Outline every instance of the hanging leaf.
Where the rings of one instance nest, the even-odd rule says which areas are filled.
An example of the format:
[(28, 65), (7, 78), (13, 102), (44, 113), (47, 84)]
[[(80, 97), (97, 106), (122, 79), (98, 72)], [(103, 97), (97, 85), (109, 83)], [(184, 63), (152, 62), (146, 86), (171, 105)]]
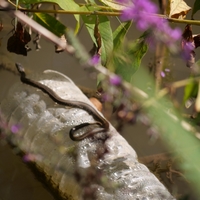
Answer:
[(193, 43), (194, 41), (194, 47), (197, 48), (200, 46), (200, 34), (196, 35), (193, 35), (192, 29), (192, 25), (191, 24), (187, 24), (182, 35), (183, 40), (187, 41), (185, 42), (189, 42)]
[(170, 10), (169, 13), (168, 12), (170, 18), (184, 19), (185, 18), (187, 13), (191, 10), (191, 6), (190, 8), (183, 0), (170, 0), (169, 3)]
[[(101, 38), (101, 60), (103, 64), (105, 64), (111, 53), (113, 49), (113, 37), (109, 19), (105, 16), (98, 16), (99, 24), (98, 23), (98, 28)], [(83, 15), (81, 16), (89, 33), (91, 38), (95, 44), (97, 47), (98, 45), (94, 35), (95, 24), (96, 20), (96, 16), (95, 15), (85, 16), (87, 15)], [(91, 6), (83, 6), (79, 9), (82, 11), (93, 11), (94, 8)]]
[(97, 48), (96, 49), (96, 53), (99, 55), (101, 55), (101, 46), (102, 42), (101, 41), (101, 37), (98, 26), (99, 26), (99, 19), (97, 15), (96, 20), (96, 22), (94, 28), (94, 36), (96, 40)]
[[(184, 90), (184, 92), (183, 103), (185, 104), (187, 100), (189, 100), (191, 98), (195, 98), (197, 97), (198, 89), (198, 83), (194, 81), (193, 81), (188, 84), (187, 85)], [(190, 78), (191, 79), (193, 79), (192, 75)]]
[(129, 29), (132, 24), (132, 22), (130, 21), (122, 23), (118, 26), (118, 27), (113, 33), (113, 42), (114, 48), (112, 49), (116, 50), (121, 46), (124, 40), (124, 38)]
[[(60, 53), (64, 51), (65, 49), (63, 47), (56, 45), (55, 46), (55, 51), (56, 53)], [(63, 43), (67, 43), (67, 41), (65, 35), (62, 35), (60, 38), (60, 39)]]
[(200, 10), (200, 1), (198, 0), (196, 0), (193, 6), (191, 18), (193, 19), (194, 14), (199, 10)]
[[(72, 0), (21, 0), (18, 2), (26, 4), (43, 3), (54, 3), (59, 5), (61, 9), (62, 9), (66, 11), (79, 11), (79, 5)], [(80, 19), (79, 15), (75, 14), (74, 16), (77, 22), (75, 30), (75, 33), (77, 33), (80, 27)]]
[(193, 25), (188, 24), (185, 26), (185, 28), (182, 35), (183, 39), (188, 42), (193, 42), (192, 26)]
[(61, 23), (52, 16), (48, 14), (44, 13), (34, 13), (33, 18), (36, 21), (43, 26), (56, 35), (60, 37), (64, 34), (66, 30), (66, 26)]
[(18, 21), (16, 29), (13, 35), (8, 39), (7, 45), (7, 49), (10, 53), (11, 52), (22, 55), (27, 56), (27, 53), (30, 49), (27, 45), (28, 42), (30, 42), (31, 38), (30, 34), (27, 32), (25, 28), (23, 28), (22, 24), (19, 22)]

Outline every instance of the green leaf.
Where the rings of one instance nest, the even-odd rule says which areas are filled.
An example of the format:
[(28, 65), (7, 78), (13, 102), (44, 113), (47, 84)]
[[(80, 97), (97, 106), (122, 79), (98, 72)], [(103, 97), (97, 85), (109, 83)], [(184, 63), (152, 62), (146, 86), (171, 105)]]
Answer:
[(61, 23), (52, 16), (48, 14), (44, 13), (35, 13), (33, 16), (34, 20), (38, 22), (40, 24), (59, 37), (60, 37), (64, 34), (66, 30), (66, 26)]
[(124, 40), (124, 38), (129, 29), (132, 24), (132, 22), (130, 21), (122, 23), (118, 26), (118, 27), (113, 33), (113, 40), (114, 50), (117, 50), (122, 44)]
[(141, 61), (143, 57), (146, 53), (148, 48), (144, 40), (144, 36), (141, 36), (138, 40), (130, 42), (126, 48), (121, 48), (113, 53), (112, 61), (109, 63), (108, 68), (112, 71), (119, 75), (125, 80), (128, 82), (131, 82), (132, 77), (135, 72), (139, 69), (141, 62)]
[[(188, 99), (192, 97), (196, 98), (198, 91), (198, 83), (194, 81), (191, 81), (185, 88), (184, 91), (183, 103), (185, 103)], [(193, 76), (191, 76), (190, 79), (192, 80), (193, 78)]]
[(199, 10), (200, 10), (200, 1), (198, 0), (196, 0), (193, 6), (191, 18), (193, 19), (194, 14)]
[[(113, 37), (109, 19), (105, 16), (98, 16), (99, 23), (98, 27), (101, 37), (102, 46), (101, 47), (101, 59), (103, 64), (105, 64), (107, 61), (113, 49)], [(88, 16), (84, 15), (81, 16), (90, 35), (93, 41), (97, 46), (96, 41), (96, 40), (94, 36), (94, 28), (97, 16), (93, 15)], [(83, 6), (82, 6), (81, 9), (81, 11), (91, 11), (95, 8), (88, 6), (89, 7)]]
[[(46, 3), (44, 2), (50, 3), (54, 3), (59, 5), (63, 10), (68, 11), (75, 11), (73, 12), (79, 11), (79, 5), (72, 0), (20, 0), (20, 3), (24, 3), (25, 5), (27, 4), (42, 3)], [(77, 33), (80, 27), (80, 19), (79, 15), (74, 15), (75, 18), (77, 22), (76, 26), (75, 33)]]

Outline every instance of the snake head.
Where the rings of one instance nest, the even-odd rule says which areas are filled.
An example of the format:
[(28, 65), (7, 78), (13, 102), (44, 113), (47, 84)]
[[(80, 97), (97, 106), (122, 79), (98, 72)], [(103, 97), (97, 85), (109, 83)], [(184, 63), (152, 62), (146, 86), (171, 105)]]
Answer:
[(19, 63), (15, 63), (15, 65), (17, 69), (20, 74), (20, 75), (25, 77), (25, 71), (23, 66)]

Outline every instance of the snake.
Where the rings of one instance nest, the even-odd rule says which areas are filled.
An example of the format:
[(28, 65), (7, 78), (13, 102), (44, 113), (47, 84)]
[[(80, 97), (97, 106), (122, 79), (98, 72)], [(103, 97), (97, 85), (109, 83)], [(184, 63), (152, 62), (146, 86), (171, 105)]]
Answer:
[[(71, 140), (76, 141), (80, 141), (88, 137), (91, 137), (92, 135), (101, 131), (107, 131), (109, 128), (109, 124), (107, 120), (102, 116), (101, 116), (95, 108), (86, 103), (80, 101), (68, 100), (62, 98), (55, 93), (52, 89), (45, 85), (41, 83), (31, 79), (27, 78), (26, 75), (24, 67), (19, 63), (15, 63), (16, 67), (20, 75), (21, 82), (25, 84), (27, 84), (33, 87), (37, 88), (41, 90), (45, 93), (48, 94), (51, 99), (55, 102), (61, 105), (79, 108), (85, 110), (94, 117), (97, 121), (93, 123), (88, 123), (90, 122), (83, 123), (72, 128), (71, 129), (69, 133)], [(97, 124), (102, 128), (98, 129), (96, 127), (96, 132), (94, 128), (94, 130), (85, 132), (84, 134), (78, 135), (75, 134), (76, 131), (86, 126), (92, 125), (93, 124)]]

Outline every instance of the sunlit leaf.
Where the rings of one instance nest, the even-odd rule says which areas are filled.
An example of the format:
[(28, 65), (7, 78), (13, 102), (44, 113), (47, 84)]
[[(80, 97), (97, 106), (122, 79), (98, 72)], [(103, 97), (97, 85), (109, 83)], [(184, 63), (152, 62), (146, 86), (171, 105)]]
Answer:
[(192, 13), (191, 19), (192, 17), (192, 20), (194, 15), (199, 9), (200, 11), (200, 1), (198, 0), (196, 0), (193, 6)]
[(170, 18), (184, 19), (185, 18), (187, 13), (191, 10), (191, 7), (188, 6), (185, 2), (186, 1), (180, 0), (170, 0), (169, 3), (170, 10), (169, 13), (168, 12)]
[[(106, 64), (107, 59), (111, 53), (113, 49), (113, 37), (109, 19), (105, 16), (98, 16), (99, 23), (98, 26), (99, 32), (101, 36), (101, 57), (102, 63)], [(94, 32), (95, 24), (97, 16), (93, 15), (88, 16), (84, 15), (83, 15), (81, 16), (90, 35), (94, 43), (95, 43), (97, 47), (98, 45), (94, 36)], [(82, 6), (81, 9), (83, 11), (87, 11), (93, 9), (92, 7), (88, 7)]]
[(100, 1), (111, 8), (115, 10), (119, 10), (119, 11), (124, 9), (129, 5), (124, 5), (119, 2), (120, 1), (110, 0), (100, 0)]
[(66, 29), (65, 25), (64, 25), (57, 20), (52, 16), (48, 14), (44, 13), (36, 13), (32, 16), (34, 16), (34, 20), (36, 21), (43, 26), (52, 32), (56, 35), (60, 37), (65, 33)]
[[(66, 0), (68, 1), (64, 0), (20, 0), (20, 3), (28, 4), (41, 3), (46, 3), (44, 2), (50, 3), (54, 3), (59, 5), (61, 9), (65, 10), (66, 11), (79, 11), (79, 5), (72, 0)], [(80, 20), (79, 15), (74, 15), (75, 18), (77, 22), (75, 32), (76, 33), (78, 32), (80, 25)]]
[[(194, 97), (196, 98), (198, 91), (198, 83), (194, 81), (193, 81), (188, 84), (187, 85), (184, 90), (183, 104), (184, 102), (184, 105), (186, 101), (190, 98)], [(192, 79), (193, 79), (193, 77), (189, 77)]]

